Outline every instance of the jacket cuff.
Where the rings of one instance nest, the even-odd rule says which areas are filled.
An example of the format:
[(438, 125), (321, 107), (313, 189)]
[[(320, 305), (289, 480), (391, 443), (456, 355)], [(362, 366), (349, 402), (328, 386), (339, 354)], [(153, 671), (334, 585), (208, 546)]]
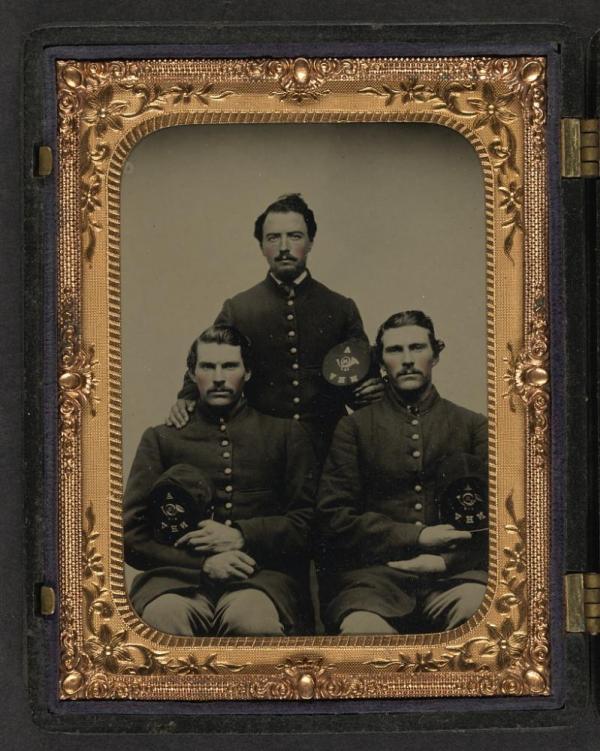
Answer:
[(242, 550), (252, 556), (256, 546), (260, 541), (256, 539), (260, 535), (253, 535), (253, 529), (257, 526), (252, 522), (255, 521), (250, 519), (248, 520), (238, 520), (233, 526), (239, 530), (243, 538), (243, 546)]
[(401, 524), (402, 532), (398, 536), (398, 544), (404, 547), (411, 547), (418, 548), (418, 541), (422, 532), (425, 527), (421, 527), (411, 524)]

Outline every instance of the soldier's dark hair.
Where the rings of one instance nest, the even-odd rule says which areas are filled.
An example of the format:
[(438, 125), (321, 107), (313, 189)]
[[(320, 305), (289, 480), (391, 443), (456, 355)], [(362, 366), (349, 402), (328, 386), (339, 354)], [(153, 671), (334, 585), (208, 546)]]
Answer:
[(383, 347), (383, 335), (387, 330), (410, 325), (418, 326), (427, 329), (431, 346), (434, 354), (437, 358), (446, 345), (441, 339), (437, 339), (435, 335), (434, 325), (430, 317), (421, 311), (417, 310), (409, 310), (394, 314), (384, 321), (379, 328), (376, 336), (375, 353), (376, 361), (380, 364), (382, 363)]
[(269, 205), (261, 215), (256, 219), (254, 229), (254, 236), (260, 244), (263, 239), (263, 228), (266, 217), (270, 213), (286, 213), (293, 212), (301, 214), (306, 222), (307, 227), (308, 239), (312, 242), (316, 234), (317, 226), (313, 212), (308, 206), (302, 197), (299, 193), (291, 193), (279, 197), (276, 201)]
[(188, 353), (187, 360), (187, 365), (189, 372), (193, 374), (196, 368), (198, 355), (196, 346), (200, 343), (206, 343), (227, 344), (233, 346), (239, 346), (241, 351), (241, 356), (246, 370), (252, 370), (252, 347), (250, 339), (244, 335), (235, 327), (226, 325), (213, 325), (201, 333), (193, 342)]

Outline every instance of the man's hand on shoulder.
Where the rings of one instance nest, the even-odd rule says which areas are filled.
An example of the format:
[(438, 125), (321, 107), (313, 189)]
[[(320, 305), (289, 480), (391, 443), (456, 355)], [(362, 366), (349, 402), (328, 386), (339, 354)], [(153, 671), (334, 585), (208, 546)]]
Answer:
[(441, 555), (429, 554), (421, 554), (411, 559), (387, 562), (387, 566), (405, 573), (418, 574), (427, 574), (444, 573), (446, 570), (446, 564), (444, 559)]
[(178, 399), (172, 406), (165, 422), (167, 425), (175, 427), (179, 429), (185, 426), (189, 420), (189, 414), (194, 411), (196, 403), (194, 400)]
[(362, 383), (353, 390), (351, 402), (350, 406), (355, 410), (373, 403), (381, 399), (385, 389), (385, 385), (382, 379), (378, 377), (374, 377), (368, 379)]
[(210, 553), (214, 554), (229, 551), (238, 551), (242, 549), (244, 544), (244, 537), (239, 529), (222, 524), (213, 520), (203, 520), (198, 524), (198, 528), (185, 534), (174, 543), (175, 547), (181, 547), (185, 545), (195, 552), (203, 554)]
[(232, 550), (207, 557), (203, 565), (203, 571), (211, 580), (218, 581), (226, 581), (232, 579), (238, 579), (242, 580), (246, 579), (254, 573), (256, 562), (248, 555), (239, 550)]
[(423, 528), (420, 534), (417, 542), (418, 546), (426, 550), (447, 548), (456, 543), (462, 542), (471, 539), (471, 532), (458, 530), (449, 524), (440, 524)]

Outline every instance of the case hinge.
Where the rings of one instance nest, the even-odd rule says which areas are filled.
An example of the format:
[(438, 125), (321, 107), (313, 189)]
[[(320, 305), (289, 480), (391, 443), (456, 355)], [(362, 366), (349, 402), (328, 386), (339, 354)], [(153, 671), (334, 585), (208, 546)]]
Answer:
[(51, 147), (42, 145), (37, 148), (37, 156), (35, 170), (35, 175), (39, 177), (47, 177), (52, 173), (53, 165), (53, 153)]
[(38, 600), (37, 605), (39, 614), (43, 616), (49, 616), (54, 615), (56, 608), (56, 596), (54, 588), (51, 585), (41, 584), (38, 587)]
[(587, 633), (591, 635), (600, 634), (600, 573), (573, 573), (565, 575), (566, 631), (572, 633)]
[(587, 178), (597, 178), (600, 174), (600, 119), (587, 119), (565, 118), (561, 120), (561, 177), (572, 178), (582, 177)]

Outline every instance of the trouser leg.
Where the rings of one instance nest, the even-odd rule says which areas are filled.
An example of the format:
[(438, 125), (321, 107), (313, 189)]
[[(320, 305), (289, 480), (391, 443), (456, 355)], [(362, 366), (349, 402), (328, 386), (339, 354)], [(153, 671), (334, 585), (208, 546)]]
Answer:
[(389, 622), (379, 615), (375, 613), (367, 611), (353, 611), (344, 617), (340, 625), (340, 635), (359, 634), (396, 634), (398, 633)]
[(486, 587), (482, 583), (472, 582), (465, 582), (451, 588), (440, 591), (438, 590), (429, 593), (423, 600), (422, 612), (424, 621), (434, 630), (446, 630), (454, 628), (460, 625), (476, 612), (482, 601)]
[(210, 632), (214, 614), (214, 607), (207, 596), (199, 592), (188, 595), (183, 595), (175, 593), (166, 593), (152, 600), (143, 610), (141, 617), (144, 622), (160, 631), (175, 635), (190, 636), (204, 635)]
[(218, 636), (285, 636), (284, 628), (274, 603), (264, 592), (256, 589), (241, 589), (222, 595), (218, 600), (215, 611), (214, 633)]

